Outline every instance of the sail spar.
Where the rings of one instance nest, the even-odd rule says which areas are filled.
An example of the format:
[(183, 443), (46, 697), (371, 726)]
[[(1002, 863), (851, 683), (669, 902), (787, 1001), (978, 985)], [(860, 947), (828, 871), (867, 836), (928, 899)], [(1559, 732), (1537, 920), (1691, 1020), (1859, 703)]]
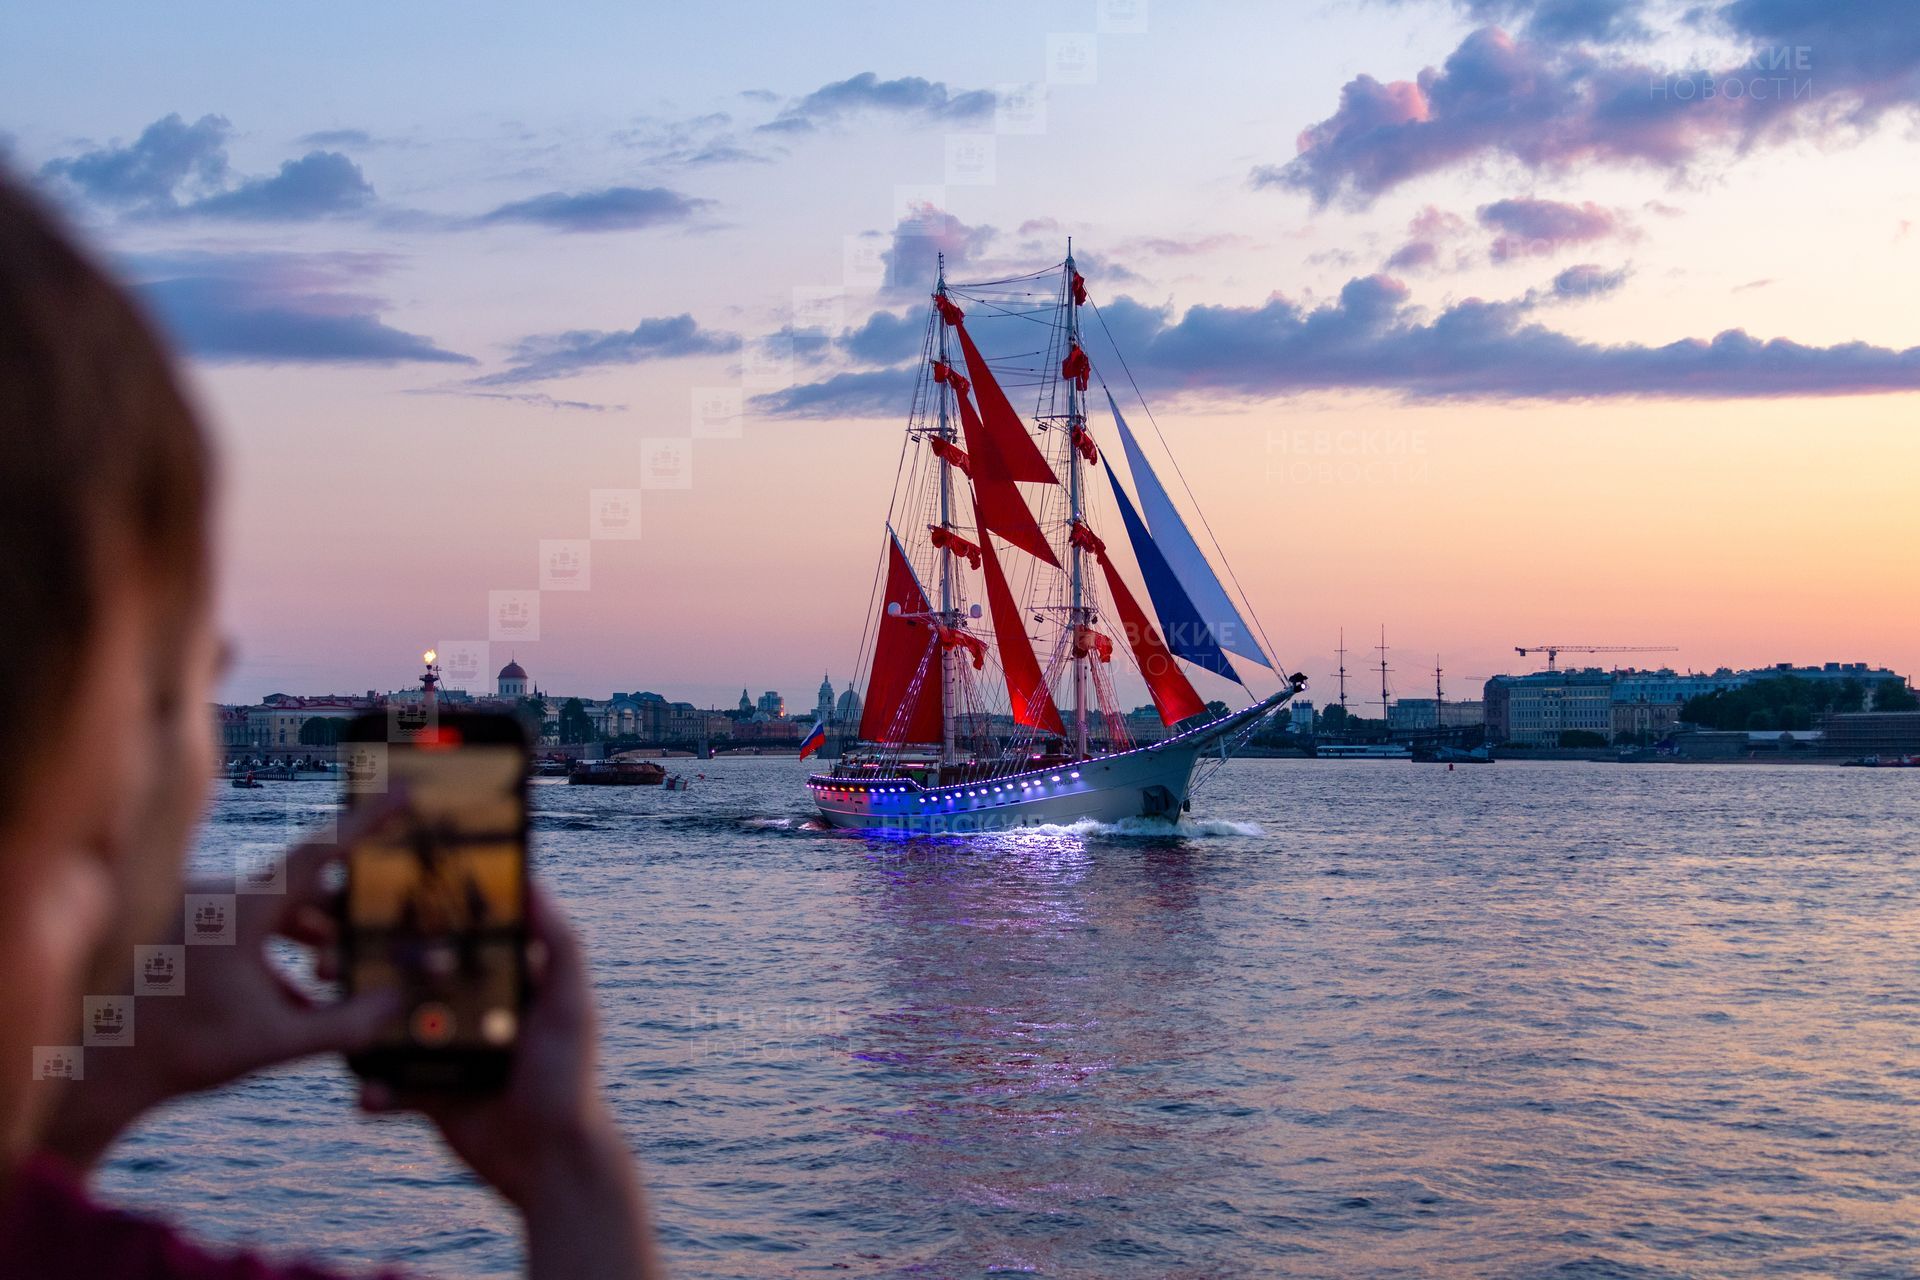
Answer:
[(1202, 616), (1195, 607), (1131, 503), (1110, 464), (1103, 462), (1144, 582), (1155, 608), (1171, 654), (1239, 683), (1240, 679)]
[(1272, 663), (1261, 648), (1145, 458), (1109, 390), (1108, 400), (1152, 539), (1191, 605), (1217, 646), (1235, 655), (1271, 668)]
[[(935, 382), (949, 385), (953, 389), (966, 445), (965, 453), (952, 449), (942, 457), (952, 462), (951, 453), (959, 453), (969, 461), (962, 468), (971, 480), (977, 521), (983, 533), (992, 529), (1012, 545), (1057, 568), (1060, 563), (1004, 464), (1004, 455), (968, 398), (969, 379), (938, 360), (932, 365)], [(1018, 436), (1032, 449), (1032, 444), (1022, 431)]]

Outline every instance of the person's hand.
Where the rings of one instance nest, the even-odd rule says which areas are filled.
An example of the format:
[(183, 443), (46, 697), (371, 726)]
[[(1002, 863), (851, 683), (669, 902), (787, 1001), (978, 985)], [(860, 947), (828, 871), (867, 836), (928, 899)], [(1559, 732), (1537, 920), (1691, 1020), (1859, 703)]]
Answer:
[[(233, 944), (187, 947), (183, 995), (138, 999), (132, 1046), (88, 1049), (84, 1077), (66, 1088), (40, 1143), (82, 1171), (92, 1165), (117, 1136), (147, 1110), (174, 1097), (216, 1087), (261, 1068), (323, 1052), (351, 1052), (371, 1045), (379, 1028), (399, 1010), (395, 993), (379, 992), (331, 1004), (312, 1002), (272, 961), (268, 947), (278, 937), (318, 948), (320, 976), (332, 977), (331, 949), (338, 928), (331, 904), (330, 873), (347, 847), (383, 822), (396, 820), (405, 802), (395, 794), (374, 805), (343, 815), (337, 840), (299, 845), (285, 859), (285, 893), (237, 895)], [(232, 881), (189, 884), (187, 893), (229, 893)], [(179, 945), (185, 932), (184, 911), (176, 914), (171, 935), (154, 942)], [(134, 958), (127, 956), (130, 987)]]
[(595, 1077), (595, 1020), (587, 967), (579, 942), (550, 900), (534, 885), (529, 891), (528, 916), (535, 994), (525, 1017), (508, 1080), (500, 1092), (473, 1096), (417, 1093), (400, 1096), (376, 1081), (362, 1085), (361, 1105), (371, 1112), (417, 1111), (432, 1120), (452, 1151), (519, 1210), (527, 1223), (529, 1274), (582, 1280), (660, 1275), (636, 1165), (612, 1117), (598, 1095)]

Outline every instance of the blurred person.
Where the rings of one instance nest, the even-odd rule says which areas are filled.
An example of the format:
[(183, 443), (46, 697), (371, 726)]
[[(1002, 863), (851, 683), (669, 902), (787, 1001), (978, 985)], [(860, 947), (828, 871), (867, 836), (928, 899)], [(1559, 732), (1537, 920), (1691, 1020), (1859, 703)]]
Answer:
[[(365, 1047), (395, 1007), (381, 994), (328, 1005), (310, 1003), (269, 962), (268, 940), (282, 936), (323, 950), (333, 939), (326, 869), (366, 824), (393, 818), (397, 802), (345, 819), (337, 844), (305, 846), (289, 855), (285, 896), (240, 898), (233, 946), (195, 948), (185, 996), (140, 1003), (136, 1045), (85, 1054), (83, 1080), (35, 1080), (35, 1047), (77, 1043), (83, 996), (128, 988), (135, 945), (180, 941), (184, 862), (213, 771), (212, 691), (224, 657), (213, 626), (209, 525), (213, 480), (209, 447), (163, 347), (130, 298), (87, 259), (36, 202), (0, 175), (0, 604), (14, 685), (0, 739), (0, 1278), (214, 1277), (317, 1280), (334, 1272), (198, 1246), (171, 1225), (102, 1206), (85, 1187), (90, 1171), (116, 1138), (153, 1106), (282, 1061)], [(515, 1207), (524, 1224), (528, 1275), (577, 1279), (658, 1275), (637, 1167), (595, 1086), (592, 996), (582, 951), (553, 906), (536, 892), (530, 904), (536, 984), (513, 1074), (505, 1090), (491, 1096), (398, 1098), (365, 1084), (361, 1104), (370, 1111), (419, 1110), (434, 1122), (449, 1148)]]

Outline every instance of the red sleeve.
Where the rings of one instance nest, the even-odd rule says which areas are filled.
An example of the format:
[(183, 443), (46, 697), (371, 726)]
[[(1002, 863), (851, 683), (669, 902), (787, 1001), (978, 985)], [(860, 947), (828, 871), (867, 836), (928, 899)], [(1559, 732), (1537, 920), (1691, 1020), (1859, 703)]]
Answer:
[[(35, 1156), (16, 1170), (0, 1207), (0, 1280), (343, 1280), (344, 1274), (300, 1264), (278, 1264), (249, 1253), (213, 1252), (187, 1240), (162, 1223), (98, 1204), (64, 1165), (48, 1156)], [(392, 1273), (382, 1273), (386, 1280), (402, 1280)]]

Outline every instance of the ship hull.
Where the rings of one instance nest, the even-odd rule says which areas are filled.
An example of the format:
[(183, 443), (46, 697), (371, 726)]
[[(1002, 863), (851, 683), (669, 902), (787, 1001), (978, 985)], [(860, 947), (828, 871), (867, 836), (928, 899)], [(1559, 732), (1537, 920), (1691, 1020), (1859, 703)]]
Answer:
[(822, 819), (835, 827), (940, 834), (961, 834), (1090, 821), (1112, 823), (1139, 817), (1175, 821), (1187, 806), (1196, 762), (1234, 734), (1278, 707), (1288, 695), (1282, 694), (1189, 732), (1143, 748), (1081, 760), (1074, 763), (942, 787), (923, 786), (905, 778), (856, 779), (818, 774), (808, 780)]

